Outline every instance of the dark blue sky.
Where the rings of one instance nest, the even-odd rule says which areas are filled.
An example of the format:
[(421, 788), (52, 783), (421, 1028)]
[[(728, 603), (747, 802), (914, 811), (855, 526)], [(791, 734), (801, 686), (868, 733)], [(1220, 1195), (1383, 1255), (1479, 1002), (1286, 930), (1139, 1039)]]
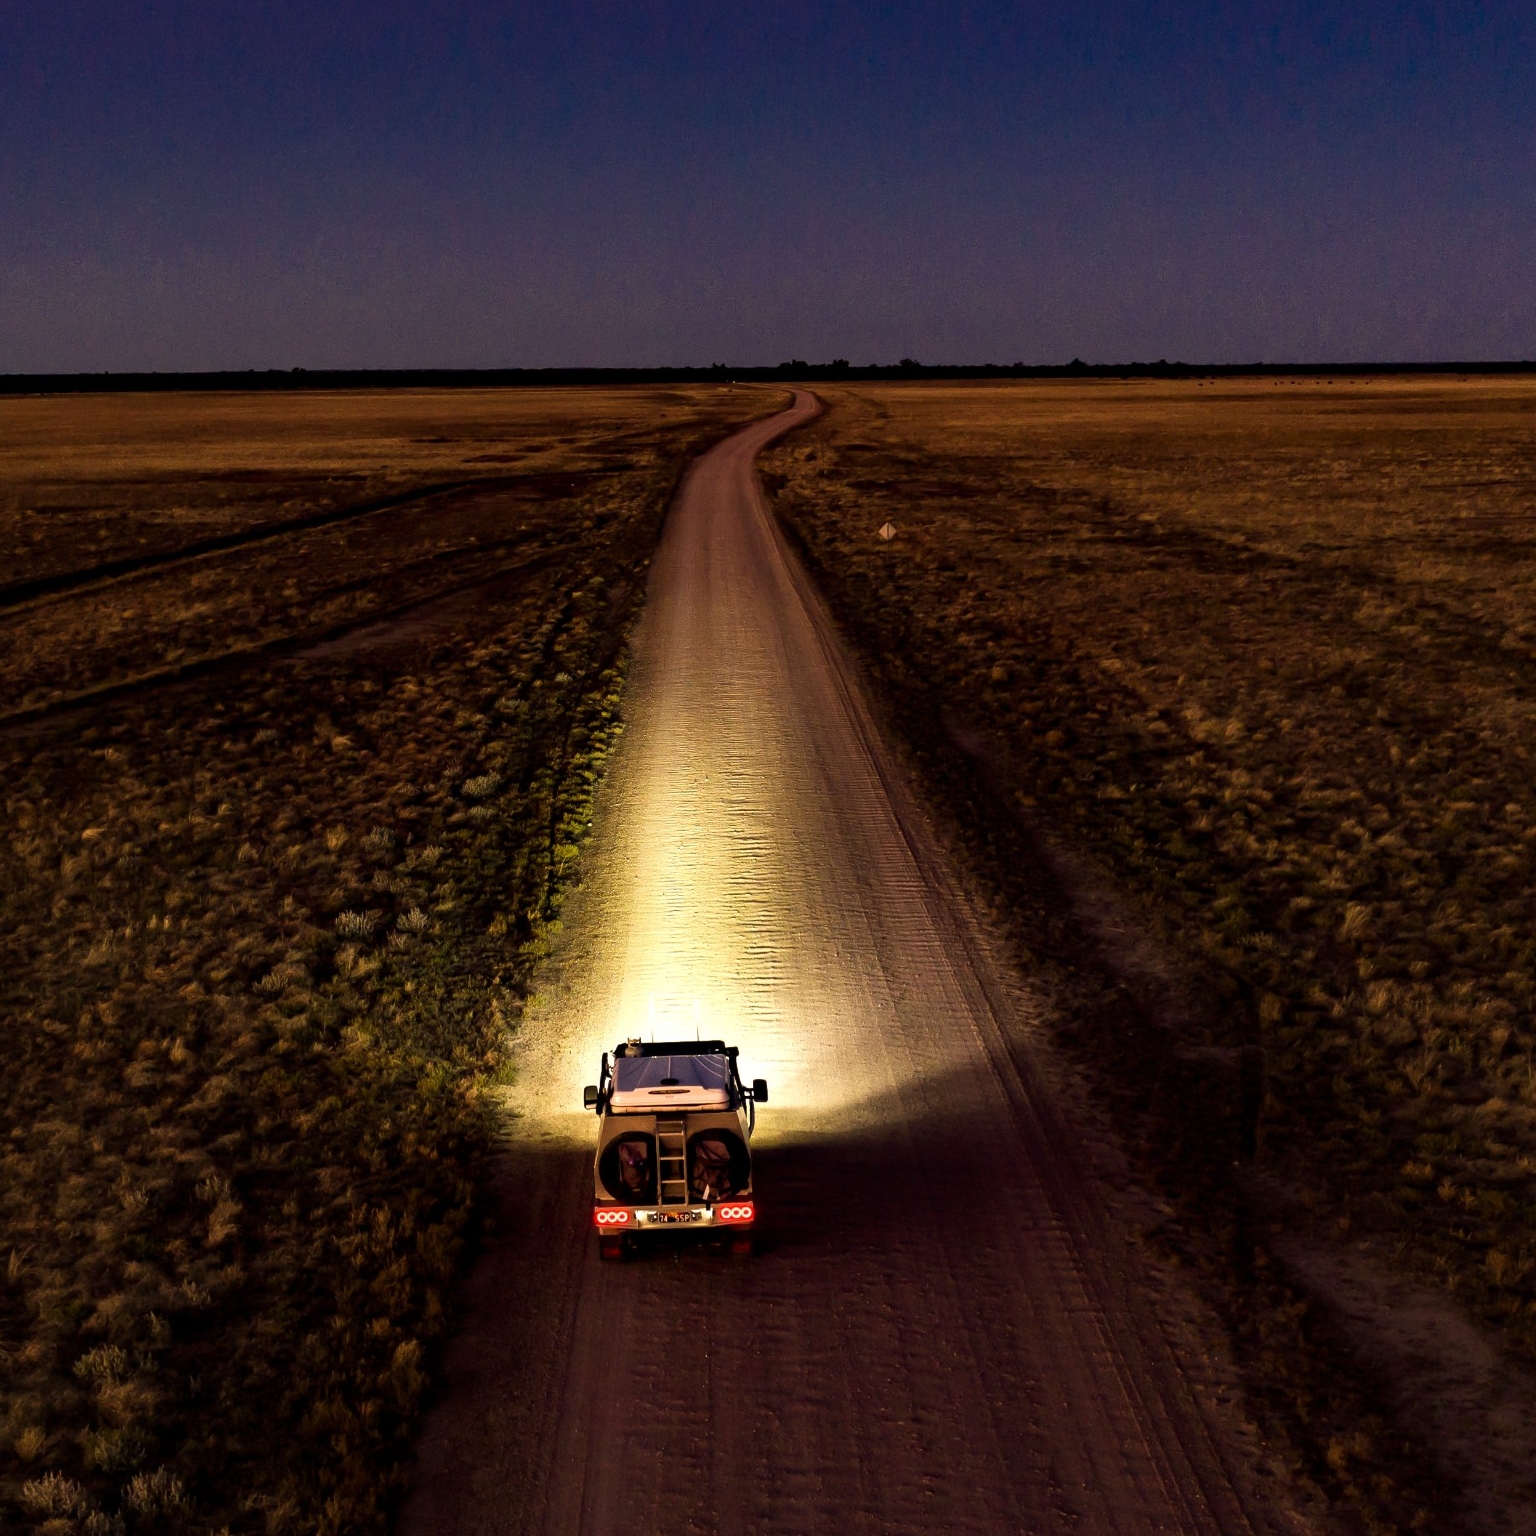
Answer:
[(1536, 357), (1536, 4), (747, 4), (745, 0), (573, 3), (86, 3), (0, 0), (0, 372), (145, 368), (770, 363), (789, 357), (936, 361), (1415, 359)]

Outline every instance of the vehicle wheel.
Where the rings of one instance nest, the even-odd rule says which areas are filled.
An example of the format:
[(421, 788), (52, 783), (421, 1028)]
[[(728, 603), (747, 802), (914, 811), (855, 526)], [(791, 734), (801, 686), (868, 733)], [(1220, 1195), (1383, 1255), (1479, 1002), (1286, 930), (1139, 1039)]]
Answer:
[(600, 1259), (605, 1261), (622, 1260), (625, 1256), (625, 1246), (622, 1237), (603, 1237), (599, 1239), (599, 1249)]

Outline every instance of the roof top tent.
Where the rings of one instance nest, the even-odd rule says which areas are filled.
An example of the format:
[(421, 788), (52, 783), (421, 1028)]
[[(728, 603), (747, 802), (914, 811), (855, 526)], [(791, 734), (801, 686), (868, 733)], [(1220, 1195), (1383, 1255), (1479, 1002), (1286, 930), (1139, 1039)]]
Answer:
[(733, 1105), (731, 1062), (723, 1053), (697, 1053), (684, 1055), (656, 1054), (617, 1057), (612, 1064), (613, 1085), (609, 1098), (611, 1112), (662, 1111), (685, 1109), (730, 1109)]
[(748, 1088), (737, 1075), (737, 1049), (721, 1041), (645, 1042), (630, 1039), (603, 1057), (600, 1083), (585, 1089), (585, 1103), (601, 1117), (594, 1175), (594, 1216), (602, 1257), (622, 1257), (638, 1239), (687, 1231), (727, 1239), (734, 1252), (749, 1248), (756, 1214), (748, 1141), (754, 1128), (756, 1105), (767, 1101), (767, 1084), (759, 1078)]

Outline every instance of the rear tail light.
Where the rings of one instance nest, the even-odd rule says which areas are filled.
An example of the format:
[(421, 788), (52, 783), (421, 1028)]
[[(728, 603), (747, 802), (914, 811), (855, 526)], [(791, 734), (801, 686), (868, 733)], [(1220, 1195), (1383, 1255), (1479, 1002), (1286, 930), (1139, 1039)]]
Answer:
[(739, 1224), (753, 1222), (755, 1213), (754, 1204), (748, 1201), (721, 1204), (716, 1207), (716, 1217), (720, 1222)]
[(628, 1207), (595, 1206), (594, 1211), (594, 1222), (596, 1227), (602, 1229), (627, 1226), (632, 1222), (632, 1213)]

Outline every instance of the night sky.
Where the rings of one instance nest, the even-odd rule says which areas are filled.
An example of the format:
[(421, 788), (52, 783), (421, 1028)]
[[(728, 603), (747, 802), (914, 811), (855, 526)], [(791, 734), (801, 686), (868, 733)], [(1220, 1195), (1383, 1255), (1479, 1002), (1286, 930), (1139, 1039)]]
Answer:
[(1536, 357), (1536, 3), (1443, 4), (774, 4), (631, 0), (626, 4), (142, 3), (0, 0), (0, 372), (273, 367), (652, 365), (822, 360), (959, 362), (1415, 360)]

